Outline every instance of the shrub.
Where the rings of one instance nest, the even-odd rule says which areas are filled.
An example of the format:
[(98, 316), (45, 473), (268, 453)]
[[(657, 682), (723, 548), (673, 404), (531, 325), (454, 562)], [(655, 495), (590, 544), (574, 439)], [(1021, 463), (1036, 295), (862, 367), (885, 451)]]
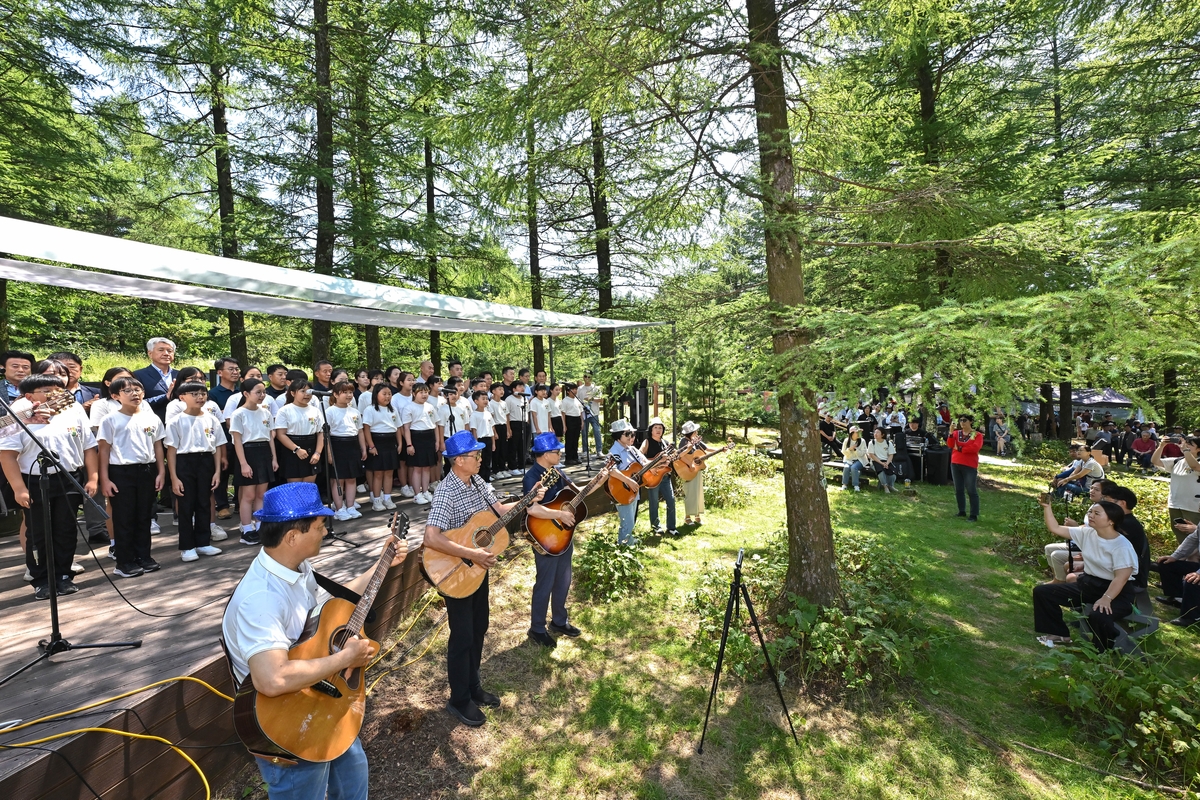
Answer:
[(711, 468), (704, 471), (704, 489), (705, 505), (714, 508), (734, 508), (746, 506), (750, 496), (749, 490), (723, 468)]
[(1048, 650), (1037, 663), (1026, 669), (1026, 677), (1033, 696), (1041, 702), (1064, 710), (1077, 720), (1081, 729), (1104, 746), (1119, 762), (1136, 771), (1182, 779), (1186, 783), (1193, 781), (1200, 770), (1200, 730), (1195, 699), (1200, 693), (1200, 677), (1178, 678), (1161, 661), (1132, 658), (1115, 651), (1099, 652), (1088, 643)]
[[(1011, 519), (1006, 534), (1001, 537), (998, 549), (1000, 553), (1014, 562), (1040, 566), (1044, 568), (1048, 567), (1044, 557), (1044, 546), (1048, 543), (1060, 540), (1048, 532), (1045, 526), (1043, 508), (1035, 499), (1031, 498), (1022, 503)], [(1083, 516), (1086, 506), (1082, 507), (1080, 503), (1075, 503), (1068, 508), (1064, 500), (1052, 499), (1052, 505), (1056, 518), (1060, 521), (1072, 515), (1077, 519)]]
[(643, 590), (645, 585), (644, 567), (640, 560), (641, 546), (620, 545), (611, 540), (598, 537), (591, 537), (582, 542), (579, 553), (574, 556), (573, 573), (576, 592), (584, 599), (611, 602), (634, 592)]
[(743, 448), (736, 448), (725, 455), (716, 457), (725, 459), (723, 469), (734, 475), (745, 478), (767, 478), (774, 477), (782, 463), (774, 460), (751, 449)]
[(1045, 439), (1037, 444), (1026, 442), (1020, 451), (1021, 460), (1031, 463), (1050, 463), (1060, 465), (1066, 465), (1070, 459), (1070, 454), (1068, 448), (1068, 443), (1057, 439)]
[[(861, 690), (888, 684), (909, 671), (927, 645), (911, 599), (911, 560), (896, 556), (890, 548), (873, 538), (835, 535), (837, 560), (845, 602), (844, 607), (818, 607), (792, 594), (779, 604), (783, 610), (772, 620), (762, 619), (772, 661), (783, 675), (794, 674), (806, 685), (814, 684), (831, 691)], [(730, 565), (720, 565), (703, 573), (700, 587), (687, 598), (699, 617), (696, 646), (710, 666), (715, 663), (731, 574)], [(773, 537), (765, 555), (753, 557), (744, 567), (744, 581), (760, 615), (776, 600), (786, 572), (786, 535), (780, 532)], [(744, 616), (738, 629), (731, 629), (725, 660), (731, 672), (744, 678), (759, 673), (766, 665), (752, 628)]]

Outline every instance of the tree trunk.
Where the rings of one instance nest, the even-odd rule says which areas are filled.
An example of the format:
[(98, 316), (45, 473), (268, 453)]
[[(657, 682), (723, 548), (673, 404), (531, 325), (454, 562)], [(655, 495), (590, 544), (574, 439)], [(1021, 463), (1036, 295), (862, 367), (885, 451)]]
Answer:
[[(608, 175), (606, 166), (603, 121), (597, 113), (591, 116), (594, 185), (592, 194), (597, 270), (597, 290), (598, 294), (597, 315), (604, 318), (613, 308), (610, 238), (610, 223), (607, 196)], [(609, 369), (615, 361), (615, 343), (614, 332), (610, 329), (599, 331), (599, 343), (602, 368)], [(606, 385), (604, 390), (605, 400), (604, 408), (605, 420), (611, 423), (615, 418), (615, 400), (611, 385)]]
[(1164, 417), (1164, 427), (1170, 431), (1178, 422), (1178, 374), (1176, 368), (1171, 367), (1164, 370), (1163, 383)]
[[(328, 0), (314, 0), (316, 98), (315, 103), (316, 145), (316, 189), (315, 194), (317, 221), (314, 267), (318, 274), (333, 275), (335, 239), (333, 110), (332, 106), (330, 29)], [(331, 325), (327, 320), (312, 320), (312, 361), (329, 359), (331, 346)]]
[[(534, 160), (536, 155), (536, 134), (533, 117), (533, 105), (531, 101), (527, 110), (526, 141), (527, 172), (526, 187), (529, 263), (531, 282), (531, 307), (539, 310), (543, 308), (542, 287), (539, 254), (540, 245), (538, 223), (538, 209), (537, 178)], [(542, 336), (533, 336), (533, 367), (535, 374), (545, 369), (545, 342)], [(526, 62), (528, 101), (532, 100), (533, 72), (533, 58), (527, 53)]]
[(1072, 382), (1060, 382), (1059, 387), (1060, 394), (1059, 405), (1059, 436), (1061, 440), (1068, 442), (1074, 437)]
[[(931, 57), (926, 47), (922, 46), (919, 51), (915, 71), (915, 75), (919, 99), (919, 108), (925, 164), (935, 167), (940, 166), (940, 133), (938, 129), (937, 107), (937, 89)], [(949, 293), (953, 274), (953, 267), (950, 251), (938, 247), (934, 252), (934, 278), (936, 282), (936, 296), (930, 299), (934, 302), (939, 302)]]
[[(376, 233), (377, 210), (377, 181), (371, 134), (370, 75), (373, 67), (369, 43), (371, 33), (367, 28), (364, 3), (360, 2), (355, 5), (356, 18), (353, 26), (354, 42), (352, 60), (354, 75), (353, 106), (353, 151), (350, 155), (354, 166), (353, 177), (355, 189), (351, 196), (353, 258), (356, 277), (361, 281), (378, 282), (378, 237)], [(364, 325), (361, 339), (364, 362), (368, 369), (380, 369), (382, 364), (379, 326)]]
[[(436, 249), (436, 217), (433, 148), (431, 139), (427, 136), (424, 141), (424, 158), (426, 189), (425, 193), (428, 258), (428, 285), (430, 293), (439, 293), (438, 259)], [(436, 321), (431, 324), (430, 335), (430, 357), (436, 374), (441, 374), (441, 362), (442, 358), (440, 332), (436, 327)]]
[[(775, 0), (747, 0), (750, 46), (748, 50), (755, 105), (763, 203), (768, 294), (773, 303), (785, 309), (805, 304), (801, 246), (795, 226), (799, 212), (794, 183), (795, 174), (784, 73)], [(783, 374), (779, 402), (790, 561), (783, 589), (824, 607), (840, 603), (841, 597), (827, 497), (821, 478), (821, 458), (814, 399), (807, 390), (800, 400), (787, 387), (788, 374)], [(808, 345), (806, 333), (791, 328), (781, 315), (773, 315), (773, 351), (780, 356)]]
[(1053, 417), (1053, 395), (1051, 383), (1045, 382), (1040, 385), (1039, 415), (1038, 429), (1045, 439), (1055, 438), (1056, 434)]
[[(224, 100), (225, 70), (220, 64), (210, 64), (212, 122), (214, 135), (214, 153), (220, 227), (221, 251), (222, 257), (235, 259), (239, 257), (232, 173), (232, 164), (228, 139), (227, 108)], [(247, 338), (243, 311), (238, 310), (228, 310), (230, 354), (245, 369), (249, 363)]]

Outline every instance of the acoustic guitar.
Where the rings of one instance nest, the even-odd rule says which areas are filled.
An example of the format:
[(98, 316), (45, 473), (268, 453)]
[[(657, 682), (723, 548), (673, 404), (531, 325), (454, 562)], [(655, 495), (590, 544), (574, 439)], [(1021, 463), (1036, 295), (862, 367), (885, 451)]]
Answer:
[(708, 452), (692, 447), (678, 456), (673, 465), (676, 472), (682, 481), (689, 481), (695, 479), (706, 467), (707, 460), (718, 454), (732, 450), (736, 444), (730, 441), (725, 447)]
[[(561, 478), (557, 470), (551, 469), (544, 473), (537, 484), (502, 516), (497, 516), (491, 507), (477, 512), (463, 526), (442, 532), (448, 539), (467, 548), (483, 548), (495, 555), (502, 553), (510, 543), (507, 526), (532, 504), (539, 488), (551, 486)], [(466, 559), (423, 546), (421, 550), (421, 567), (426, 578), (441, 594), (460, 599), (470, 596), (478, 589), (487, 573), (487, 568)]]
[(662, 452), (645, 464), (635, 462), (621, 472), (638, 484), (639, 490), (632, 490), (614, 474), (610, 475), (606, 485), (606, 491), (617, 505), (625, 505), (633, 501), (640, 492), (640, 487), (655, 488), (660, 484), (662, 479), (670, 470), (670, 465), (678, 453), (667, 444)]
[(39, 415), (48, 416), (55, 416), (76, 402), (75, 396), (63, 389), (58, 389), (49, 394), (46, 401), (35, 406), (0, 416), (0, 429), (13, 425), (19, 420), (28, 424), (30, 420)]
[[(270, 697), (257, 693), (249, 676), (237, 691), (234, 703), (234, 725), (239, 738), (251, 753), (288, 760), (300, 759), (315, 762), (328, 762), (344, 754), (359, 735), (365, 710), (365, 668), (357, 667), (331, 675), (311, 686), (293, 693)], [(391, 534), (357, 605), (339, 598), (330, 598), (316, 615), (310, 617), (298, 641), (289, 650), (289, 660), (304, 660), (325, 657), (340, 652), (350, 637), (366, 638), (363, 625), (373, 602), (386, 576), (399, 544), (401, 530), (407, 530), (408, 518), (396, 511), (391, 519)]]
[(597, 487), (603, 476), (603, 470), (614, 466), (620, 461), (618, 456), (610, 455), (598, 474), (581, 490), (573, 486), (564, 487), (552, 502), (541, 504), (546, 508), (556, 511), (570, 509), (575, 519), (575, 524), (569, 527), (554, 519), (546, 519), (529, 516), (526, 519), (526, 529), (529, 535), (531, 544), (535, 551), (543, 555), (559, 556), (570, 546), (577, 526), (586, 519), (588, 511), (584, 500)]

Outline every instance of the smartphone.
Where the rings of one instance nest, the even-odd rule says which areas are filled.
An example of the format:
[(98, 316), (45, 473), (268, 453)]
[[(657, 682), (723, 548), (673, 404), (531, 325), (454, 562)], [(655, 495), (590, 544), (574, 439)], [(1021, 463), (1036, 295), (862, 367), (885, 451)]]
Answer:
[(1176, 518), (1172, 520), (1173, 524), (1187, 524), (1190, 522), (1183, 518)]
[(1047, 505), (1051, 504), (1051, 495), (1048, 493), (1041, 493), (1039, 496), (1039, 502), (1042, 504)]

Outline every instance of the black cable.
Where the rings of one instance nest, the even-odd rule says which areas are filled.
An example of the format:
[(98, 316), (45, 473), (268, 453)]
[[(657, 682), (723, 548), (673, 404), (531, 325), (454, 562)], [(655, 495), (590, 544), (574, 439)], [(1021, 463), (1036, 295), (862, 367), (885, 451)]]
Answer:
[(0, 745), (0, 749), (30, 749), (50, 753), (58, 756), (63, 759), (74, 774), (81, 782), (92, 794), (98, 800), (104, 800), (101, 796), (86, 780), (80, 772), (74, 765), (69, 758), (59, 751), (51, 748), (41, 746), (29, 745)]

